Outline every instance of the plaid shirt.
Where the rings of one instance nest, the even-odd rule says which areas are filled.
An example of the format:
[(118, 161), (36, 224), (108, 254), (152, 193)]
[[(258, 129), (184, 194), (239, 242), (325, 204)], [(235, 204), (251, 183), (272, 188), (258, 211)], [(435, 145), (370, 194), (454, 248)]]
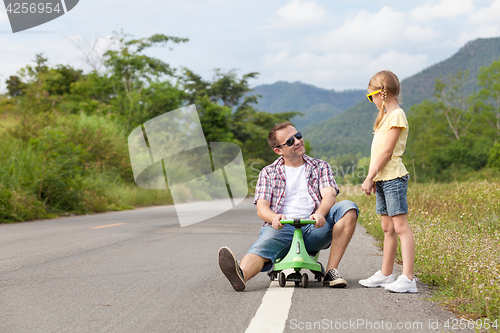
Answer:
[[(263, 199), (271, 203), (270, 207), (273, 212), (277, 213), (284, 203), (286, 179), (285, 178), (284, 159), (280, 156), (277, 160), (260, 171), (255, 191), (254, 204), (256, 204), (258, 199)], [(308, 192), (315, 203), (314, 212), (318, 209), (322, 199), (320, 190), (326, 187), (334, 187), (338, 196), (339, 190), (335, 181), (330, 165), (326, 162), (318, 159), (312, 158), (304, 154), (303, 158), (305, 162), (305, 169)], [(265, 222), (265, 225), (270, 223)]]

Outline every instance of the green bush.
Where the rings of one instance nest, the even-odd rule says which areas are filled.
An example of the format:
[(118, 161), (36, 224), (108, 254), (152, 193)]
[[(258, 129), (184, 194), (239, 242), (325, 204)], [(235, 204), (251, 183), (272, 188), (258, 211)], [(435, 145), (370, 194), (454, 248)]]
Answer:
[(38, 201), (35, 196), (20, 190), (12, 188), (7, 188), (2, 184), (0, 184), (0, 222), (17, 222), (29, 220), (54, 217), (54, 215), (48, 214), (42, 202)]
[(493, 147), (490, 149), (488, 159), (488, 166), (491, 167), (500, 169), (500, 143), (495, 143)]
[[(22, 221), (28, 219), (47, 217), (47, 212), (60, 213), (71, 212), (76, 214), (130, 208), (129, 204), (119, 199), (117, 188), (128, 182), (132, 183), (132, 175), (128, 153), (126, 136), (122, 127), (107, 117), (91, 116), (81, 114), (55, 117), (48, 116), (44, 118), (39, 116), (23, 117), (18, 126), (0, 135), (3, 144), (0, 150), (0, 184), (2, 188), (0, 203), (1, 208), (0, 221)], [(19, 210), (24, 205), (34, 210), (33, 214)]]

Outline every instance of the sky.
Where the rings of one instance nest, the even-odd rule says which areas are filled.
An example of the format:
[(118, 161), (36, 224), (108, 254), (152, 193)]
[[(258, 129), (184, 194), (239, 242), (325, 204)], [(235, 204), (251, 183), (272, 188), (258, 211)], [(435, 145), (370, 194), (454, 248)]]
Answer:
[(241, 75), (251, 72), (260, 72), (259, 77), (250, 82), (252, 86), (280, 81), (299, 81), (322, 88), (340, 91), (350, 89), (365, 89), (371, 76), (380, 70), (389, 69), (396, 73), (401, 80), (451, 56), (470, 40), (500, 36), (500, 0), (361, 1), (357, 0), (254, 0), (250, 1), (232, 0), (143, 0), (139, 1), (121, 0), (81, 0), (76, 7), (59, 18), (24, 32), (12, 33), (5, 8), (0, 2), (0, 92), (5, 92), (5, 80), (26, 65), (32, 64), (36, 53), (43, 53), (52, 66), (63, 64), (90, 71), (91, 67), (85, 63), (81, 49), (99, 52), (109, 47), (113, 31), (122, 31), (136, 38), (148, 37), (157, 33), (190, 39), (188, 43), (150, 49), (145, 53), (163, 60), (175, 68), (185, 67), (207, 79), (212, 79), (215, 67), (224, 71), (235, 70)]

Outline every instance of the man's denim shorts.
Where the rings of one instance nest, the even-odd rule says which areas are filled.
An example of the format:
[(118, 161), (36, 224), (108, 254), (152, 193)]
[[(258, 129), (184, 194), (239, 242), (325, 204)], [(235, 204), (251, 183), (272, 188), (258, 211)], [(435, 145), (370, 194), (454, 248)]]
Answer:
[(397, 215), (408, 214), (408, 210), (407, 195), (409, 175), (408, 174), (402, 177), (385, 181), (376, 181), (376, 213), (382, 215), (387, 215), (391, 217)]
[[(276, 230), (270, 225), (263, 226), (260, 231), (260, 236), (252, 246), (248, 252), (271, 260), (264, 265), (262, 271), (267, 271), (272, 268), (273, 263), (278, 259), (285, 257), (289, 250), (295, 228), (287, 223), (281, 230)], [(346, 212), (352, 209), (356, 210), (357, 215), (359, 215), (359, 210), (357, 206), (353, 201), (345, 200), (336, 203), (331, 209), (329, 213), (325, 218), (326, 222), (322, 228), (315, 228), (313, 224), (305, 225), (302, 229), (305, 246), (309, 253), (315, 253), (329, 246), (332, 240), (332, 231), (334, 224), (340, 220), (344, 216)]]

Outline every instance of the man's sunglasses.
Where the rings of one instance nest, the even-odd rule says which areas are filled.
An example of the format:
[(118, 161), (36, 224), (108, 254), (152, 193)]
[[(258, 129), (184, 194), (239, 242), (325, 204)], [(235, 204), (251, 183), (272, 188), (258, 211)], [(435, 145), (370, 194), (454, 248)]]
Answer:
[(302, 135), (301, 132), (298, 132), (291, 137), (283, 144), (277, 146), (274, 148), (279, 148), (285, 145), (289, 147), (293, 146), (296, 137), (298, 141), (299, 140), (302, 139)]
[(372, 92), (368, 94), (367, 93), (367, 97), (371, 103), (372, 101), (373, 103), (373, 96), (381, 92), (381, 90), (377, 90)]

